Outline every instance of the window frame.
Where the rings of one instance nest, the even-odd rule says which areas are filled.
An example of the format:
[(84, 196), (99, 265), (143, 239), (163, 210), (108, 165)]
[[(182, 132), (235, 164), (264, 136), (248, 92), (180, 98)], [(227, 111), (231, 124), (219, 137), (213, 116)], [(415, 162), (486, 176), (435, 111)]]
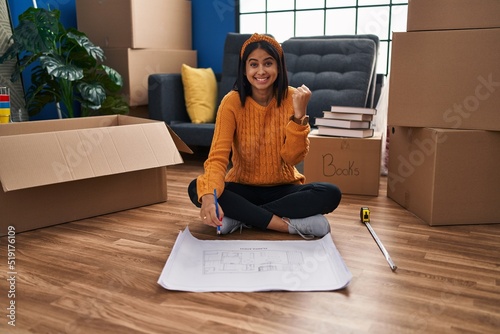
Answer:
[[(377, 65), (377, 73), (387, 76), (389, 71), (390, 61), (390, 56), (392, 43), (393, 19), (393, 12), (397, 7), (408, 6), (408, 1), (396, 0), (379, 0), (379, 3), (367, 4), (360, 4), (361, 0), (355, 0), (355, 5), (337, 6), (327, 6), (327, 0), (323, 0), (323, 8), (314, 7), (297, 9), (297, 0), (293, 1), (295, 9), (277, 10), (268, 11), (268, 0), (265, 0), (265, 10), (241, 13), (240, 10), (240, 1), (235, 1), (235, 11), (236, 17), (235, 21), (236, 25), (236, 31), (240, 33), (240, 17), (243, 15), (264, 14), (266, 19), (265, 22), (265, 31), (261, 33), (268, 33), (268, 27), (267, 18), (268, 14), (285, 13), (294, 12), (293, 35), (295, 38), (297, 30), (296, 26), (297, 22), (297, 13), (313, 10), (322, 10), (324, 19), (323, 26), (323, 35), (326, 35), (327, 21), (327, 12), (338, 10), (355, 9), (355, 15), (354, 30), (356, 35), (358, 34), (359, 20), (359, 11), (367, 8), (388, 7), (389, 12), (388, 17), (389, 21), (387, 25), (388, 29), (387, 34), (387, 38), (382, 38), (379, 36), (380, 43), (379, 54), (384, 52), (386, 56), (386, 61), (385, 68), (381, 69)], [(377, 2), (376, 0), (372, 2)]]

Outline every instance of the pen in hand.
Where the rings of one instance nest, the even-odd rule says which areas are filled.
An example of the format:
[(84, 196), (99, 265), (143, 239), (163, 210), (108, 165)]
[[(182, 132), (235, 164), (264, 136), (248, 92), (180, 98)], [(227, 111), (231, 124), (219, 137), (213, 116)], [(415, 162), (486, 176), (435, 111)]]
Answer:
[[(217, 197), (216, 189), (214, 189), (214, 199), (216, 214), (217, 218), (220, 219), (219, 216), (219, 209)], [(217, 234), (220, 235), (221, 233), (221, 227), (219, 224), (217, 227)]]

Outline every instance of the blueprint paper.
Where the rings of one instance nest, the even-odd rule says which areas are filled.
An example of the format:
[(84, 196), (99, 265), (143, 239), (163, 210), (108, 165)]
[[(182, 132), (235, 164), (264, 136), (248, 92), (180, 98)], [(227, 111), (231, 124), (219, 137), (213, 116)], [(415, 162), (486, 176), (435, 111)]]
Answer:
[(350, 283), (352, 276), (335, 246), (330, 233), (320, 239), (310, 241), (304, 240), (263, 241), (255, 240), (200, 240), (192, 236), (188, 228), (180, 232), (158, 280), (158, 284), (167, 289), (174, 290), (197, 292), (248, 292), (278, 290), (291, 291), (324, 291), (342, 289)]

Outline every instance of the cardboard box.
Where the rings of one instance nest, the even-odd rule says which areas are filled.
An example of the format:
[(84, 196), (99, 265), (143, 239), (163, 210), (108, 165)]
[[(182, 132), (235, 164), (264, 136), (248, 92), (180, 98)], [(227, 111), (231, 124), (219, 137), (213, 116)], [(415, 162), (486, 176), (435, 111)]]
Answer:
[(148, 76), (155, 73), (181, 73), (182, 64), (186, 64), (192, 67), (197, 67), (197, 52), (192, 50), (145, 49), (114, 48), (112, 49), (104, 49), (106, 58), (105, 64), (115, 69), (122, 75), (124, 82), (124, 87), (123, 92), (127, 97), (127, 101), (130, 106), (139, 106), (148, 104)]
[(388, 124), (395, 126), (420, 127), (432, 127), (454, 129), (463, 129), (500, 130), (500, 68), (499, 64), (500, 54), (500, 29), (477, 29), (473, 30), (459, 30), (393, 33), (393, 39), (391, 69), (389, 87)]
[(4, 124), (0, 125), (0, 180), (2, 188), (0, 192), (0, 235), (6, 235), (8, 226), (14, 226), (17, 233), (38, 228), (165, 201), (167, 201), (166, 166), (183, 162), (178, 150), (189, 151), (183, 142), (161, 122), (146, 119), (115, 115), (107, 116)]
[(407, 31), (434, 30), (463, 29), (492, 28), (496, 28), (500, 27), (500, 1), (496, 0), (408, 0)]
[(378, 196), (379, 192), (381, 152), (381, 133), (375, 133), (374, 137), (366, 138), (348, 138), (324, 136), (317, 135), (317, 130), (312, 130), (309, 136), (310, 144), (310, 150), (304, 161), (304, 174), (306, 178), (306, 182), (329, 182), (338, 186), (343, 194), (348, 194)]
[(450, 225), (473, 224), (500, 223), (500, 212), (497, 208), (500, 201), (500, 174), (497, 169), (500, 164), (499, 148), (500, 144), (500, 132), (473, 130), (452, 130), (448, 129), (395, 127), (391, 133), (388, 174), (387, 195), (392, 199), (430, 225)]
[(116, 48), (160, 48), (186, 50), (192, 50), (192, 24), (191, 1), (181, 0), (96, 0), (76, 0), (77, 28), (86, 34), (93, 43), (101, 47)]

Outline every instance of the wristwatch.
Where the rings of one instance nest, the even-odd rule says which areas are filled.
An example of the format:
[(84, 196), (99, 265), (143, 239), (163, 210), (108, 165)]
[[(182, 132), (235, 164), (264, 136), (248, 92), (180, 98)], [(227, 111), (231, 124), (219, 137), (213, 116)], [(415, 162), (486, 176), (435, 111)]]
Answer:
[(291, 115), (290, 118), (291, 121), (293, 121), (298, 124), (304, 126), (308, 124), (309, 122), (309, 116), (307, 116), (307, 115), (299, 119), (295, 118), (295, 116), (293, 115)]

